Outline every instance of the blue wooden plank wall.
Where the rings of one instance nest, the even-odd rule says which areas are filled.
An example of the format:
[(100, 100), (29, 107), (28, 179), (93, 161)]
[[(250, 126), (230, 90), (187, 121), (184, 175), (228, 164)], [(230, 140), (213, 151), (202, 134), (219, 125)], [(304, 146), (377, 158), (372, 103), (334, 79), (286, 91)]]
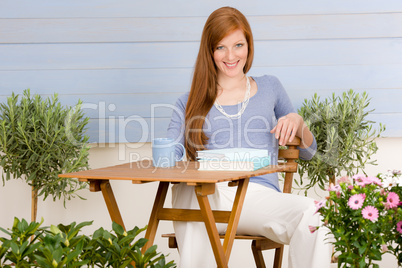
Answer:
[(266, 0), (232, 1), (210, 0), (197, 1), (175, 0), (166, 1), (158, 0), (143, 1), (133, 0), (68, 0), (60, 1), (0, 0), (0, 101), (4, 101), (13, 91), (19, 93), (29, 87), (33, 93), (48, 95), (58, 93), (62, 102), (67, 105), (74, 105), (80, 99), (84, 101), (86, 114), (91, 118), (88, 131), (91, 142), (107, 143), (148, 141), (152, 137), (164, 136), (174, 102), (181, 94), (188, 91), (203, 25), (208, 15), (216, 8), (227, 5), (236, 7), (248, 17), (255, 37), (255, 61), (249, 75), (272, 74), (278, 76), (286, 88), (295, 106), (299, 107), (305, 98), (309, 98), (317, 91), (323, 98), (335, 92), (339, 94), (351, 88), (359, 92), (367, 91), (371, 99), (372, 119), (387, 125), (386, 137), (402, 137), (402, 74), (402, 0), (340, 0), (336, 1), (318, 0), (288, 0), (284, 1)]

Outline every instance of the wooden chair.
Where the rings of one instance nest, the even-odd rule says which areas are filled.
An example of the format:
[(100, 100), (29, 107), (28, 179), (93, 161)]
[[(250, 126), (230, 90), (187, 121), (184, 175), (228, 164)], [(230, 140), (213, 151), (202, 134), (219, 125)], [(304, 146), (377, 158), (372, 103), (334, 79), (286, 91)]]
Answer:
[[(275, 254), (273, 264), (273, 268), (281, 268), (284, 249), (284, 245), (273, 241), (267, 238), (260, 236), (236, 235), (235, 239), (251, 240), (251, 247), (257, 268), (264, 268), (266, 267), (263, 256), (262, 251), (265, 250), (275, 249)], [(282, 164), (280, 161), (279, 165), (284, 164), (286, 161), (286, 165), (289, 166), (284, 173), (285, 173), (283, 189), (283, 193), (291, 193), (293, 178), (293, 174), (297, 172), (297, 165), (296, 161), (299, 157), (299, 151), (297, 147), (300, 143), (300, 139), (296, 137), (293, 141), (287, 144), (286, 148), (279, 148), (278, 160), (285, 160)], [(178, 248), (176, 238), (174, 233), (169, 234), (163, 234), (162, 237), (168, 238), (168, 244), (169, 248)], [(222, 240), (225, 235), (221, 235)]]

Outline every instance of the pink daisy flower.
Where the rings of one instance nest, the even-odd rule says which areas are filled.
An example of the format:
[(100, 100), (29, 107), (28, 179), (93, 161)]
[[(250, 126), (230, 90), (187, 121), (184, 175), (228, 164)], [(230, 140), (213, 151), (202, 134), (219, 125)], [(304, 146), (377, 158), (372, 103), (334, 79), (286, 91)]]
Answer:
[(367, 177), (367, 182), (369, 181), (370, 183), (368, 184), (375, 184), (379, 186), (382, 186), (382, 182), (379, 178), (375, 177)]
[(347, 176), (343, 176), (345, 177), (341, 177), (338, 181), (338, 184), (343, 183), (347, 184), (351, 184), (351, 183), (348, 177)]
[(363, 194), (356, 194), (352, 196), (351, 196), (348, 201), (348, 205), (351, 209), (355, 210), (360, 209), (363, 205), (363, 203), (365, 199), (365, 195)]
[(402, 221), (401, 221), (397, 223), (397, 231), (402, 234)]
[(387, 201), (386, 206), (390, 208), (393, 208), (398, 207), (400, 201), (399, 198), (398, 194), (397, 194), (393, 192), (389, 192), (387, 197)]
[(383, 188), (380, 189), (380, 193), (381, 195), (385, 195), (389, 192), (387, 191)]
[(313, 226), (309, 225), (310, 234), (311, 233), (315, 233), (313, 232), (318, 231), (316, 230), (320, 227), (316, 226)]
[(358, 174), (356, 175), (355, 175), (352, 177), (356, 183), (358, 185), (362, 187), (363, 187), (367, 184), (367, 180), (365, 176), (362, 174)]
[(378, 219), (379, 213), (378, 214), (378, 209), (372, 206), (367, 206), (362, 210), (362, 214), (363, 218), (370, 220), (373, 222), (374, 222)]
[(371, 184), (372, 182), (373, 177), (368, 177), (370, 176), (363, 178), (363, 180), (364, 180), (366, 184)]
[(342, 190), (340, 189), (342, 189), (340, 185), (331, 185), (328, 189), (328, 191), (334, 191), (337, 192)]
[(314, 202), (316, 206), (317, 210), (318, 209), (324, 206), (326, 202), (325, 200), (317, 201), (315, 200)]
[(316, 214), (326, 203), (326, 201), (325, 200), (319, 201), (314, 200), (314, 201), (316, 208), (316, 212), (313, 214)]

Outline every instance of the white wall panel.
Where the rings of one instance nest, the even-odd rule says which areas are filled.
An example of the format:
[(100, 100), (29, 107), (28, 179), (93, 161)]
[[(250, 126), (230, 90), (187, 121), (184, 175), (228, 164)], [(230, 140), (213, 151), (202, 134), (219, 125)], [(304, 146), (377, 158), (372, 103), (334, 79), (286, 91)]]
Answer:
[[(46, 70), (24, 71), (0, 71), (0, 96), (9, 96), (11, 92), (22, 93), (24, 89), (30, 88), (32, 93), (47, 94), (59, 93), (61, 95), (71, 95), (79, 97), (92, 95), (121, 94), (123, 99), (125, 94), (135, 94), (152, 93), (156, 94), (183, 93), (189, 90), (192, 69), (153, 69), (139, 70), (125, 69), (123, 70)], [(291, 97), (301, 94), (308, 96), (312, 92), (317, 92), (321, 95), (326, 95), (333, 92), (339, 92), (351, 89), (358, 90), (365, 90), (373, 92), (378, 90), (379, 94), (388, 90), (400, 90), (402, 83), (402, 64), (388, 65), (376, 65), (346, 65), (341, 68), (337, 66), (301, 66), (253, 67), (250, 71), (249, 75), (260, 76), (266, 74), (278, 76)], [(397, 107), (400, 100), (392, 99)], [(181, 79), (177, 79), (176, 73), (181, 74)]]
[[(0, 43), (75, 43), (87, 42), (91, 43), (114, 42), (176, 42), (199, 41), (206, 17), (164, 17), (160, 18), (142, 17), (138, 18), (70, 18), (60, 19), (56, 18), (44, 19), (0, 19)], [(378, 13), (372, 14), (298, 15), (274, 16), (250, 16), (249, 18), (256, 40), (279, 40), (312, 39), (367, 38), (398, 37), (402, 36), (402, 13)]]
[(88, 125), (88, 131), (86, 134), (90, 136), (89, 142), (98, 143), (124, 143), (128, 142), (133, 143), (139, 142), (140, 143), (144, 143), (156, 137), (166, 137), (166, 130), (169, 124), (169, 120), (166, 118), (148, 118), (133, 116), (129, 117), (116, 117), (105, 119), (91, 119)]
[[(219, 6), (228, 5), (237, 7), (247, 15), (254, 31), (256, 53), (251, 75), (273, 74), (279, 77), (297, 108), (317, 91), (323, 98), (335, 92), (339, 94), (351, 88), (360, 92), (366, 90), (372, 99), (371, 104), (378, 119), (386, 118), (388, 126), (386, 135), (402, 136), (396, 121), (390, 120), (391, 115), (399, 116), (402, 112), (399, 103), (402, 87), (402, 3), (398, 1), (312, 1), (242, 1), (116, 1), (51, 1), (3, 0), (0, 4), (0, 100), (4, 100), (12, 91), (20, 93), (28, 87), (35, 93), (50, 95), (57, 91), (63, 104), (73, 105), (80, 99), (98, 109), (87, 108), (86, 112), (95, 122), (99, 119), (111, 119), (135, 115), (150, 119), (150, 105), (157, 103), (173, 104), (178, 96), (188, 90), (203, 24), (210, 12)], [(170, 114), (161, 112), (153, 115), (166, 126)], [(89, 131), (96, 142), (99, 129), (92, 123)], [(119, 125), (109, 124), (119, 132)], [(114, 134), (107, 138), (112, 143)], [(105, 111), (98, 110), (105, 104)], [(116, 107), (113, 111), (107, 107)]]
[(145, 2), (140, 0), (88, 0), (84, 1), (80, 0), (56, 1), (52, 0), (40, 0), (36, 1), (26, 0), (2, 0), (0, 4), (0, 18), (57, 18), (108, 17), (180, 17), (207, 16), (214, 10), (219, 7), (229, 5), (237, 8), (247, 15), (278, 15), (301, 14), (326, 14), (353, 13), (402, 12), (402, 4), (400, 0), (389, 0), (385, 1), (381, 0), (340, 0), (336, 1), (328, 0), (285, 0), (281, 1), (273, 0), (252, 0), (248, 1), (240, 0), (196, 0), (192, 1), (184, 0), (171, 0), (167, 1), (155, 0), (149, 0)]
[[(14, 45), (10, 44), (0, 45), (0, 70), (60, 70), (89, 69), (93, 70), (106, 69), (114, 70), (127, 69), (150, 69), (173, 68), (193, 68), (198, 51), (199, 44), (195, 42), (166, 42), (162, 43), (104, 43), (84, 44), (80, 43), (70, 44), (22, 44)], [(319, 65), (324, 66), (386, 64), (402, 64), (402, 38), (379, 39), (350, 39), (328, 40), (306, 40), (256, 41), (253, 67), (276, 66), (298, 66)]]
[(191, 81), (192, 68), (183, 69), (179, 68), (165, 69), (122, 69), (87, 69), (81, 70), (77, 69), (65, 70), (26, 70), (0, 71), (0, 95), (10, 95), (12, 91), (22, 93), (24, 89), (31, 88), (31, 92), (41, 94), (53, 94), (54, 92), (67, 95), (98, 94), (102, 93), (125, 94), (137, 94), (153, 92), (153, 93), (184, 92), (188, 91)]

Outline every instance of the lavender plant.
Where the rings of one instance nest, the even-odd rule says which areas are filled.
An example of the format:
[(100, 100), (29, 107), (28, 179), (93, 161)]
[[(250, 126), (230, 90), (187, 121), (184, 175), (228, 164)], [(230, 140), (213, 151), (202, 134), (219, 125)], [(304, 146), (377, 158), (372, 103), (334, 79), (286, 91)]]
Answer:
[(307, 190), (317, 185), (322, 189), (326, 188), (328, 184), (334, 184), (336, 176), (340, 177), (343, 171), (349, 176), (359, 173), (367, 164), (376, 164), (376, 161), (371, 159), (378, 149), (375, 140), (386, 129), (381, 123), (378, 129), (373, 128), (374, 122), (369, 120), (367, 117), (373, 110), (368, 109), (370, 101), (366, 92), (359, 94), (351, 90), (339, 96), (334, 95), (322, 101), (316, 93), (311, 100), (305, 100), (298, 112), (304, 119), (307, 125), (316, 138), (317, 144), (317, 152), (313, 158), (309, 161), (299, 160), (298, 171), (300, 175), (300, 181), (295, 183)]

